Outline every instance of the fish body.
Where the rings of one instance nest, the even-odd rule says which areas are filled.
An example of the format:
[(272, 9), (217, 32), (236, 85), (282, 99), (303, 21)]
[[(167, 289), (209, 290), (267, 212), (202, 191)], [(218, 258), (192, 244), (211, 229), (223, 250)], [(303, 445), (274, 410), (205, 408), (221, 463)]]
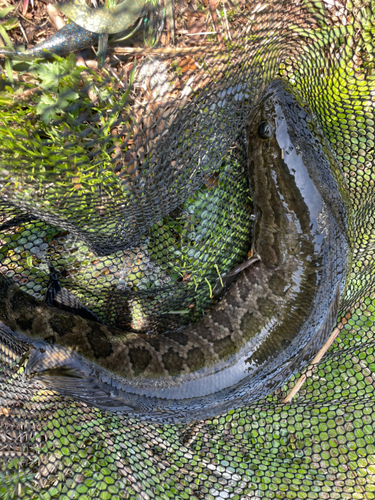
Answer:
[[(335, 323), (351, 260), (351, 213), (346, 185), (327, 142), (309, 114), (294, 96), (292, 90), (281, 81), (274, 81), (254, 106), (246, 127), (248, 154), (248, 172), (256, 218), (255, 222), (253, 248), (260, 259), (238, 266), (222, 278), (223, 286), (238, 278), (221, 300), (214, 305), (201, 320), (182, 329), (156, 336), (130, 335), (78, 317), (66, 315), (39, 305), (37, 318), (34, 307), (26, 305), (15, 285), (9, 287), (9, 294), (0, 301), (0, 317), (14, 330), (21, 326), (24, 332), (52, 339), (57, 345), (48, 346), (40, 340), (30, 340), (30, 351), (25, 373), (31, 379), (40, 381), (50, 389), (106, 410), (125, 411), (140, 418), (157, 421), (180, 422), (211, 417), (225, 411), (260, 399), (279, 387), (313, 357), (326, 341)], [(31, 326), (25, 329), (26, 318), (30, 318)], [(78, 353), (67, 349), (75, 346)]]
[(54, 54), (60, 56), (65, 56), (73, 52), (85, 49), (90, 47), (98, 42), (99, 36), (98, 34), (91, 32), (79, 26), (73, 22), (71, 22), (58, 31), (53, 35), (43, 42), (25, 51), (13, 50), (9, 48), (1, 47), (0, 50), (0, 55), (25, 60), (32, 60), (38, 58), (50, 58)]

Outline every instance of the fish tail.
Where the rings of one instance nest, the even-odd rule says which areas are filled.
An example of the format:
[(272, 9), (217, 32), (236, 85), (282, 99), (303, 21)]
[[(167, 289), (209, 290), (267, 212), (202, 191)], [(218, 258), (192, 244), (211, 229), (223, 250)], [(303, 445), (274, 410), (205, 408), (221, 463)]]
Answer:
[(115, 395), (118, 391), (112, 386), (110, 378), (106, 377), (107, 382), (102, 381), (96, 374), (94, 365), (82, 361), (79, 356), (70, 349), (55, 345), (51, 346), (46, 344), (42, 347), (34, 348), (30, 348), (30, 354), (25, 369), (25, 375), (27, 379), (33, 379), (39, 381), (49, 390), (53, 390), (65, 396), (69, 396), (82, 401), (92, 406), (106, 410), (119, 411), (133, 411), (138, 408), (134, 401), (130, 402), (126, 395), (123, 397)]

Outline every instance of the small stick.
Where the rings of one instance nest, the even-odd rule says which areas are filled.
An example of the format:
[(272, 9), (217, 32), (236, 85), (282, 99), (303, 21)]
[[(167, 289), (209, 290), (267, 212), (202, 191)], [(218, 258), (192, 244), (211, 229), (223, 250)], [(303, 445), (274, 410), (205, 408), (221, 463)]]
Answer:
[(177, 48), (171, 47), (159, 48), (155, 49), (149, 48), (115, 47), (112, 52), (119, 55), (168, 55), (166, 54), (176, 55), (186, 53), (190, 54), (198, 52), (201, 53), (217, 53), (217, 47), (196, 46), (194, 47), (183, 47)]
[(304, 374), (300, 377), (295, 385), (289, 393), (281, 402), (285, 404), (290, 402), (293, 398), (299, 391), (308, 377), (312, 374), (312, 369), (321, 359), (328, 349), (332, 344), (340, 332), (344, 325), (341, 321), (338, 326), (334, 329), (327, 341), (319, 351), (312, 361), (310, 365), (311, 368)]
[(233, 39), (232, 38), (231, 35), (228, 21), (226, 11), (224, 3), (223, 5), (223, 9), (224, 17), (226, 25), (227, 35), (229, 40)]
[(174, 18), (173, 5), (173, 1), (171, 0), (166, 0), (165, 4), (166, 8), (166, 15), (169, 27), (170, 35), (171, 35), (172, 43), (176, 42), (175, 41), (175, 25)]
[(19, 23), (19, 26), (24, 38), (26, 42), (27, 45), (29, 42), (29, 41), (22, 25), (20, 21)]
[(219, 31), (216, 14), (214, 5), (213, 4), (213, 0), (209, 0), (209, 7), (213, 22), (214, 28), (214, 30), (218, 32), (217, 34), (218, 34), (220, 49), (224, 51), (225, 47), (222, 36), (221, 32)]
[(125, 87), (125, 86), (121, 79), (117, 76), (117, 74), (113, 69), (112, 67), (106, 64), (105, 63), (104, 67), (108, 72), (112, 74), (112, 75), (118, 82), (124, 89)]
[(207, 32), (190, 33), (181, 33), (186, 35), (184, 36), (192, 36), (205, 35), (209, 35), (218, 34), (218, 32), (216, 31), (205, 31)]
[(24, 16), (23, 16), (21, 12), (18, 12), (18, 15), (27, 22), (33, 25), (33, 26), (37, 26), (39, 25), (35, 24), (30, 20)]

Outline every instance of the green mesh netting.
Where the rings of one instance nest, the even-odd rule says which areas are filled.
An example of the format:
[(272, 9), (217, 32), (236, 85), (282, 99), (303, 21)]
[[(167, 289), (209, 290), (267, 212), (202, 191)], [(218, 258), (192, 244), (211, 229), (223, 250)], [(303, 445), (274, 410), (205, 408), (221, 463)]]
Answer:
[[(27, 316), (17, 318), (19, 327), (51, 341), (31, 320), (41, 314), (38, 307), (50, 293), (50, 305), (79, 313), (131, 335), (149, 335), (154, 339), (199, 320), (215, 301), (213, 291), (219, 278), (248, 258), (252, 236), (252, 208), (247, 176), (245, 124), (263, 90), (277, 77), (288, 81), (324, 132), (331, 145), (348, 184), (353, 211), (353, 262), (349, 282), (339, 308), (340, 334), (316, 367), (306, 367), (265, 399), (246, 405), (246, 390), (242, 395), (241, 406), (213, 418), (181, 424), (148, 422), (125, 411), (116, 413), (95, 408), (25, 376), (28, 340), (0, 327), (0, 498), (119, 499), (256, 499), (260, 498), (343, 499), (371, 499), (375, 497), (374, 395), (375, 369), (373, 331), (375, 319), (373, 215), (374, 93), (374, 9), (372, 3), (304, 0), (216, 4), (180, 2), (175, 5), (177, 44), (169, 46), (164, 38), (156, 49), (143, 49), (135, 42), (127, 49), (109, 49), (110, 59), (102, 69), (77, 66), (74, 57), (29, 65), (13, 62), (12, 83), (8, 61), (0, 83), (0, 223), (1, 299), (11, 283), (36, 301)], [(283, 402), (303, 374), (307, 379), (291, 401)], [(1, 321), (12, 328), (14, 319), (1, 309)], [(67, 293), (52, 294), (55, 285)], [(72, 337), (64, 345), (76, 347)], [(107, 347), (99, 342), (98, 351)]]

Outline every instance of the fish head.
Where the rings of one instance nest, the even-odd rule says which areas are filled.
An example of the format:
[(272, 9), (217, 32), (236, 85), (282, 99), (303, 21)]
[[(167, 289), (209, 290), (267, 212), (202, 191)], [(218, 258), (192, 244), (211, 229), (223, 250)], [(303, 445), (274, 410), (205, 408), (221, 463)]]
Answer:
[(277, 133), (278, 124), (276, 107), (277, 97), (277, 91), (281, 89), (280, 82), (273, 82), (268, 88), (263, 96), (258, 100), (253, 109), (247, 124), (248, 162), (249, 179), (255, 214), (254, 237), (254, 249), (267, 267), (273, 268), (281, 265), (284, 259), (281, 242), (284, 223), (284, 208), (280, 202), (280, 193), (278, 189), (278, 172), (281, 168), (284, 154), (277, 140)]
[(248, 172), (255, 213), (254, 242), (254, 249), (264, 263), (271, 268), (279, 266), (294, 252), (313, 253), (319, 254), (324, 236), (321, 222), (327, 203), (330, 204), (329, 191), (338, 191), (331, 172), (331, 160), (324, 142), (324, 138), (314, 123), (313, 116), (298, 99), (290, 86), (281, 80), (276, 80), (269, 86), (264, 94), (253, 107), (247, 125), (248, 159)]

